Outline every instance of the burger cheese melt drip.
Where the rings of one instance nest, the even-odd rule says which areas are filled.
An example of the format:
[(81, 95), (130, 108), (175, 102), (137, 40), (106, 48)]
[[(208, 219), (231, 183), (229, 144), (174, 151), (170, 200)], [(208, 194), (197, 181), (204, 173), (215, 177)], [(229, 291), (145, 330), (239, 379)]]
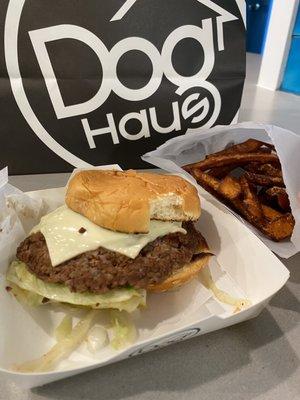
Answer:
[(114, 171), (87, 170), (76, 173), (70, 181), (66, 193), (65, 204), (44, 217), (17, 249), (17, 260), (11, 264), (7, 276), (8, 281), (32, 296), (36, 302), (59, 302), (99, 309), (109, 308), (131, 312), (146, 303), (146, 291), (161, 292), (177, 288), (194, 278), (200, 270), (208, 263), (210, 255), (206, 241), (193, 225), (199, 219), (201, 209), (198, 194), (193, 185), (177, 176), (135, 172), (131, 170), (123, 172)]

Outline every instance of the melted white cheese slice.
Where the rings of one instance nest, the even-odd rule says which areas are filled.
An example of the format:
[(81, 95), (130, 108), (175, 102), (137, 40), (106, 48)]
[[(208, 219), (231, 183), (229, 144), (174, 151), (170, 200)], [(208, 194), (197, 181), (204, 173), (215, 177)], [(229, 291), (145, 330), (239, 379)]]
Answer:
[(157, 238), (172, 233), (179, 232), (186, 233), (179, 222), (158, 221), (152, 220), (150, 223), (150, 229), (148, 234), (129, 234), (112, 231), (101, 227), (95, 224), (82, 215), (75, 212), (64, 205), (49, 214), (45, 215), (40, 222), (31, 232), (41, 231), (45, 238), (49, 252), (52, 265), (55, 266), (76, 256), (85, 252), (97, 249), (99, 247), (123, 254), (131, 258), (135, 258), (144, 246), (153, 241)]

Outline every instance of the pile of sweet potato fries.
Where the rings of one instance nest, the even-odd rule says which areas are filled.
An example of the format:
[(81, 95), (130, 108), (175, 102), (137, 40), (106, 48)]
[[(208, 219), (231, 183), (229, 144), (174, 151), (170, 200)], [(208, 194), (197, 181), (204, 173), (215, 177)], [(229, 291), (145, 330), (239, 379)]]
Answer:
[(286, 192), (279, 159), (273, 145), (254, 139), (250, 139), (242, 143), (234, 145), (219, 152), (208, 155), (204, 160), (182, 167), (195, 178), (200, 185), (238, 213), (259, 230), (274, 241), (280, 241), (290, 237), (294, 227), (294, 219), (292, 215), (288, 196)]

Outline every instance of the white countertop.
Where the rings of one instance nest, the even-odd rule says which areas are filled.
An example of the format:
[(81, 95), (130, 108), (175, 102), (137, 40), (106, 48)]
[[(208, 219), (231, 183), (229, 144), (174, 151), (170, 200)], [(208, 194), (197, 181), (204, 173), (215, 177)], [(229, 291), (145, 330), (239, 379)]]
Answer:
[[(121, 399), (202, 400), (296, 400), (300, 398), (300, 253), (290, 259), (283, 261), (291, 273), (290, 281), (271, 301), (265, 310), (255, 319), (215, 332), (198, 337), (149, 353), (111, 365), (30, 391), (25, 391), (0, 379), (0, 399), (19, 400), (55, 399), (60, 400), (117, 400)], [(250, 54), (248, 58), (249, 72), (239, 120), (253, 120), (277, 124), (300, 134), (300, 97), (280, 92), (273, 92), (255, 87), (259, 57)], [(42, 188), (63, 186), (66, 182), (68, 174), (51, 174), (11, 177), (9, 182), (23, 190), (33, 190)]]

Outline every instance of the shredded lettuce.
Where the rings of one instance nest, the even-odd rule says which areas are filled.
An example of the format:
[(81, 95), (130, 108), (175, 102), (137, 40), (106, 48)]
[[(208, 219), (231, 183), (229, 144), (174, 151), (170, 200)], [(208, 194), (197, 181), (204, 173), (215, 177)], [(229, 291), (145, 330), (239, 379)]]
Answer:
[(93, 310), (88, 312), (84, 318), (78, 322), (76, 326), (72, 329), (70, 333), (59, 340), (57, 342), (48, 352), (41, 357), (32, 361), (28, 361), (24, 363), (19, 365), (15, 365), (13, 368), (14, 371), (31, 373), (34, 372), (43, 372), (52, 370), (58, 363), (60, 361), (66, 358), (84, 341), (88, 334), (95, 321), (95, 317), (97, 316), (99, 311)]
[(87, 347), (89, 351), (93, 354), (98, 353), (96, 352), (100, 350), (107, 344), (108, 340), (107, 331), (104, 326), (95, 325), (90, 331), (86, 340), (87, 342)]
[(72, 319), (71, 315), (67, 314), (62, 320), (59, 325), (55, 328), (54, 332), (54, 336), (57, 341), (59, 341), (66, 337), (67, 336), (72, 332)]
[(12, 282), (10, 282), (10, 286), (12, 290), (12, 293), (19, 302), (23, 305), (24, 305), (32, 307), (36, 307), (41, 305), (44, 304), (44, 297), (37, 294), (21, 288)]
[(7, 273), (7, 280), (15, 284), (20, 288), (53, 301), (89, 307), (96, 309), (104, 309), (108, 308), (115, 309), (122, 311), (132, 312), (140, 306), (145, 306), (146, 302), (146, 291), (141, 289), (127, 288), (114, 289), (102, 294), (97, 294), (86, 292), (83, 293), (71, 292), (69, 288), (65, 285), (45, 282), (29, 272), (25, 264), (19, 261), (14, 261), (10, 266)]
[(235, 307), (234, 313), (238, 312), (250, 306), (251, 305), (251, 301), (245, 298), (237, 298), (222, 290), (218, 288), (213, 280), (210, 270), (208, 266), (207, 266), (201, 270), (199, 274), (199, 278), (202, 284), (209, 290), (211, 290), (215, 297), (221, 302)]
[(121, 312), (113, 310), (111, 312), (112, 332), (112, 336), (110, 344), (115, 350), (119, 350), (131, 344), (136, 340), (137, 334), (136, 328), (131, 320), (129, 315), (125, 312)]

